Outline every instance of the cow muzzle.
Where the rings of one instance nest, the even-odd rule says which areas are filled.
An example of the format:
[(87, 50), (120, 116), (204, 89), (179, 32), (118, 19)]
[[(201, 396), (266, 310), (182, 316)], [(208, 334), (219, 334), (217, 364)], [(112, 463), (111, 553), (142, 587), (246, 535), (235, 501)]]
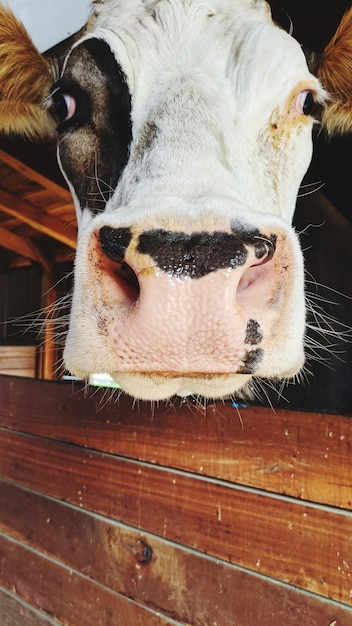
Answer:
[[(304, 309), (303, 302), (303, 271), (299, 246), (293, 231), (275, 227), (259, 230), (234, 224), (229, 230), (189, 232), (103, 225), (88, 235), (84, 249), (77, 252), (76, 285), (69, 334), (65, 350), (66, 365), (74, 374), (86, 376), (99, 371), (110, 372), (126, 391), (133, 376), (139, 383), (132, 386), (134, 396), (149, 399), (164, 398), (172, 393), (204, 393), (204, 385), (198, 383), (207, 379), (211, 397), (222, 396), (241, 387), (252, 376), (278, 378), (296, 373), (303, 364)], [(149, 393), (143, 386), (153, 380), (153, 390)], [(170, 380), (180, 382), (171, 387)], [(297, 305), (300, 296), (302, 305)]]

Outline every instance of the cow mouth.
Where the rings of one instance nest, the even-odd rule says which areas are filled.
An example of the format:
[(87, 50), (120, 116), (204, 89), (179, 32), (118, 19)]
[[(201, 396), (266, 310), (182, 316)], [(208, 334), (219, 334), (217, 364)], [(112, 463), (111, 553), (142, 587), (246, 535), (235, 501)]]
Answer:
[(177, 396), (181, 398), (194, 397), (200, 397), (212, 400), (229, 397), (239, 394), (240, 395), (251, 380), (252, 376), (243, 374), (234, 375), (228, 374), (190, 374), (182, 376), (178, 373), (161, 373), (157, 372), (148, 374), (136, 373), (123, 374), (119, 373), (112, 374), (112, 376), (125, 392), (135, 398), (150, 401), (163, 401), (173, 396)]

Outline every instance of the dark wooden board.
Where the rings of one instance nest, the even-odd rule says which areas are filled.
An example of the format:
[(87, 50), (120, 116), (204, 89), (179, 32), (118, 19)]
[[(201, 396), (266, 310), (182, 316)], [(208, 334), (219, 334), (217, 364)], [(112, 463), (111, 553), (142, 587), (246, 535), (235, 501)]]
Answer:
[(1, 626), (60, 626), (59, 622), (51, 618), (44, 615), (12, 594), (0, 588), (0, 622)]
[[(114, 522), (103, 517), (6, 482), (0, 481), (0, 509), (3, 513), (0, 525), (0, 530), (35, 550), (63, 563), (72, 570), (78, 571), (120, 594), (134, 599), (137, 603), (155, 607), (162, 613), (184, 624), (231, 626), (240, 624), (246, 626), (258, 624), (265, 626), (281, 625), (296, 626), (306, 623), (312, 626), (329, 626), (335, 619), (338, 626), (348, 625), (352, 618), (352, 608), (344, 607), (286, 585), (274, 581), (151, 535)], [(47, 560), (43, 559), (41, 567), (44, 574)]]
[(141, 626), (165, 626), (178, 623), (147, 609), (128, 599), (93, 581), (88, 577), (46, 557), (0, 534), (0, 559), (1, 563), (0, 584), (9, 589), (15, 588), (18, 595), (26, 601), (40, 610), (54, 616), (59, 622), (69, 626), (122, 626), (126, 625)]
[(229, 404), (210, 405), (204, 410), (176, 403), (152, 408), (148, 403), (133, 404), (130, 398), (123, 397), (117, 402), (108, 399), (109, 391), (96, 391), (88, 398), (80, 386), (60, 385), (0, 376), (0, 425), (10, 429), (30, 433), (148, 462), (176, 468), (310, 501), (352, 510), (351, 467), (352, 419), (343, 416), (305, 413), (252, 407), (241, 409), (241, 415)]
[(0, 429), (0, 475), (10, 480), (82, 507), (228, 561), (340, 601), (350, 602), (351, 514), (309, 505), (290, 499), (273, 496), (227, 483), (127, 459), (64, 443)]
[[(195, 626), (303, 626), (348, 626), (352, 623), (351, 560), (352, 498), (351, 471), (352, 421), (348, 417), (272, 410), (257, 407), (243, 408), (240, 413), (230, 404), (211, 405), (200, 410), (182, 403), (154, 406), (133, 402), (124, 396), (117, 402), (109, 401), (105, 391), (98, 390), (88, 398), (81, 387), (0, 376), (0, 580), (6, 613), (16, 615), (33, 607), (34, 615), (61, 625), (147, 626), (157, 624), (191, 624)], [(88, 597), (89, 612), (81, 618)], [(72, 604), (63, 607), (63, 596)], [(114, 612), (110, 623), (106, 611)]]

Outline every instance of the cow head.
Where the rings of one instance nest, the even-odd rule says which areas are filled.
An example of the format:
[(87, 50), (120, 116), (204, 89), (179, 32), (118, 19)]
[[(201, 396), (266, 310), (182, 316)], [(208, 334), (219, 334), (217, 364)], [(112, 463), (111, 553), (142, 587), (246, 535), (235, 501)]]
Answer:
[[(76, 204), (79, 233), (70, 328), (65, 349), (65, 363), (72, 372), (83, 377), (98, 371), (109, 372), (129, 394), (139, 398), (155, 399), (192, 394), (213, 398), (241, 392), (253, 377), (286, 378), (295, 374), (303, 367), (305, 315), (302, 254), (291, 223), (298, 189), (311, 158), (314, 105), (322, 107), (321, 119), (330, 131), (352, 128), (351, 108), (345, 97), (347, 78), (335, 62), (341, 48), (352, 36), (351, 13), (346, 16), (338, 34), (315, 65), (322, 82), (310, 71), (299, 43), (273, 23), (268, 5), (263, 0), (95, 0), (85, 34), (68, 53), (60, 77), (53, 79), (53, 67), (38, 54), (21, 27), (5, 9), (0, 9), (0, 81), (1, 85), (0, 122), (6, 131), (41, 132), (56, 118), (58, 125), (58, 158)], [(324, 87), (333, 95), (326, 98)]]

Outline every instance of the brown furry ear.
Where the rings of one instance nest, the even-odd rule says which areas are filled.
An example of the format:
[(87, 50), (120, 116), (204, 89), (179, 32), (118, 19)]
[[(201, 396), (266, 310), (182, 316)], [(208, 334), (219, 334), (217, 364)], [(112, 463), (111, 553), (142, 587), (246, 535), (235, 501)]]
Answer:
[(343, 133), (352, 132), (352, 8), (345, 13), (335, 34), (325, 49), (317, 69), (317, 74), (320, 79), (323, 86), (330, 96), (324, 106), (322, 118), (322, 124), (326, 129), (329, 134)]
[(53, 131), (55, 124), (48, 110), (46, 99), (49, 94), (54, 79), (52, 70), (50, 65), (38, 51), (29, 37), (24, 27), (6, 7), (0, 5), (0, 131), (7, 133), (13, 133), (29, 136), (44, 136)]

